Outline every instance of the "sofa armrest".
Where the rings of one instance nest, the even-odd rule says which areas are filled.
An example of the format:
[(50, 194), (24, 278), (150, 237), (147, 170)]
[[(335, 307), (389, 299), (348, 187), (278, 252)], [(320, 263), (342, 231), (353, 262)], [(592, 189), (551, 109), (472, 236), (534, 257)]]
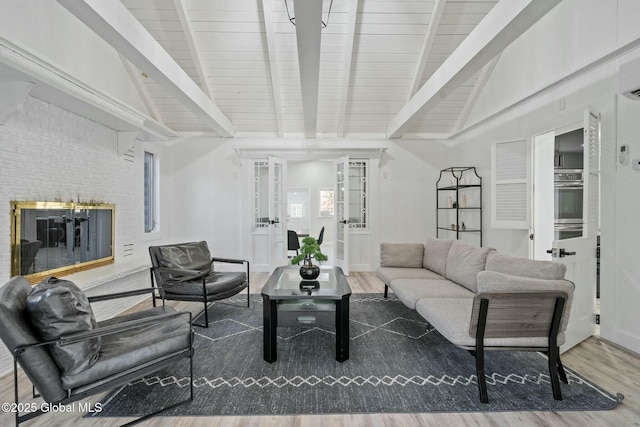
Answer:
[(380, 248), (380, 267), (423, 268), (424, 249), (424, 245), (421, 243), (381, 243)]
[(510, 293), (519, 292), (523, 293), (530, 292), (564, 292), (567, 296), (567, 301), (565, 305), (560, 331), (564, 331), (568, 323), (573, 296), (575, 286), (573, 282), (565, 279), (554, 280), (546, 279), (536, 279), (505, 274), (492, 271), (482, 271), (477, 274), (478, 293)]

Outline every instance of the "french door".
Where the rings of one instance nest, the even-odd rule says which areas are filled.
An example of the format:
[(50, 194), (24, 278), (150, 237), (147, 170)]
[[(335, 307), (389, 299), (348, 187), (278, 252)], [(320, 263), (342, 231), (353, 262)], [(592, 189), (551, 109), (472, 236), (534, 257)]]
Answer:
[(287, 240), (286, 217), (286, 160), (272, 156), (269, 159), (269, 251), (270, 267), (272, 272), (277, 266), (287, 265)]
[(335, 265), (342, 268), (345, 275), (349, 274), (349, 156), (342, 156), (334, 161), (335, 190), (334, 199), (335, 240), (334, 249), (334, 255)]

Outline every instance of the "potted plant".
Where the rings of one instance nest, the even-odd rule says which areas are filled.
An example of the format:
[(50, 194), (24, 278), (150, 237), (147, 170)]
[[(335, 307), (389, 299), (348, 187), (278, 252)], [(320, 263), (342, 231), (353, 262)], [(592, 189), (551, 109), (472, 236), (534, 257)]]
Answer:
[(303, 261), (303, 263), (300, 269), (300, 274), (303, 279), (312, 280), (318, 277), (320, 272), (319, 266), (312, 263), (312, 258), (318, 261), (327, 261), (328, 257), (322, 253), (316, 239), (312, 237), (306, 237), (302, 240), (302, 244), (300, 248), (300, 253), (291, 259), (291, 263), (296, 265)]

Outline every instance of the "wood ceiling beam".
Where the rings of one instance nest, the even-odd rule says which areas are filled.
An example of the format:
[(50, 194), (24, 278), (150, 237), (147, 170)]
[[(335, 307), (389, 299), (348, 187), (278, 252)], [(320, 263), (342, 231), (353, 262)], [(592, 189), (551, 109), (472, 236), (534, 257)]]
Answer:
[(126, 8), (119, 0), (57, 0), (60, 4), (160, 85), (171, 95), (188, 108), (221, 136), (226, 137), (232, 137), (236, 131), (227, 117), (184, 71), (176, 62)]
[(141, 73), (134, 65), (130, 63), (128, 59), (121, 55), (119, 55), (125, 69), (133, 83), (140, 97), (148, 111), (155, 120), (163, 124), (162, 121), (161, 116), (146, 87), (142, 79)]
[(341, 95), (339, 103), (337, 130), (337, 137), (344, 137), (345, 120), (347, 113), (347, 108), (350, 91), (351, 66), (353, 59), (353, 50), (355, 38), (355, 31), (357, 20), (357, 16), (359, 0), (348, 0), (347, 11), (348, 11), (347, 26), (345, 34), (345, 48), (343, 60), (343, 70), (341, 84)]
[(322, 13), (322, 1), (294, 0), (295, 22), (302, 100), (303, 113), (305, 132), (305, 137), (310, 138), (316, 137), (317, 129), (318, 96), (319, 86), (319, 76), (321, 45)]
[(416, 92), (418, 90), (424, 74), (425, 67), (435, 40), (442, 15), (446, 4), (446, 0), (435, 0), (433, 8), (431, 12), (427, 30), (422, 45), (418, 62), (413, 74), (411, 86), (408, 93), (408, 99), (410, 99)]
[(398, 138), (418, 120), (443, 100), (457, 87), (470, 77), (504, 49), (560, 2), (560, 0), (511, 0), (498, 2), (486, 16), (398, 113), (388, 124), (386, 134), (387, 138)]
[(200, 82), (200, 87), (207, 96), (211, 99), (213, 99), (201, 58), (195, 41), (193, 29), (184, 0), (173, 0), (174, 6), (180, 22), (197, 75)]
[(262, 0), (262, 5), (268, 54), (272, 92), (278, 137), (284, 137), (284, 127), (282, 115), (282, 105), (280, 93), (279, 76), (277, 65), (277, 57), (276, 42), (274, 30), (272, 0)]
[(501, 55), (499, 54), (482, 68), (480, 72), (473, 88), (466, 102), (454, 128), (454, 133), (462, 129), (465, 124), (483, 89)]

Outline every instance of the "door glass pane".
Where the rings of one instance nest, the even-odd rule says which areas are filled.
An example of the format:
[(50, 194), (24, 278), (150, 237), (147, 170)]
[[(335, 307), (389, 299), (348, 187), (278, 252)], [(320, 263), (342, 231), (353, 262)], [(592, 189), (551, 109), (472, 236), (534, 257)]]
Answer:
[(268, 226), (269, 213), (268, 210), (268, 179), (269, 165), (267, 161), (260, 161), (255, 163), (254, 170), (254, 224), (255, 228), (263, 228)]
[(352, 228), (363, 229), (367, 228), (367, 161), (349, 161), (349, 226)]

